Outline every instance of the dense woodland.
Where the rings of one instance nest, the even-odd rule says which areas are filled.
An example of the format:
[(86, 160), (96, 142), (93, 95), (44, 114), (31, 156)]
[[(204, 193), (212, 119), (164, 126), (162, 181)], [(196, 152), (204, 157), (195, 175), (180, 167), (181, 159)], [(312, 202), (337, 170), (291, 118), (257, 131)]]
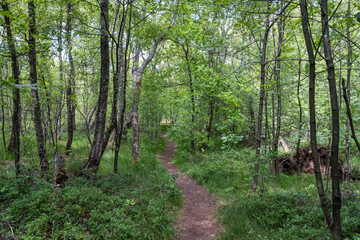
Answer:
[(165, 148), (164, 132), (177, 145), (174, 161), (181, 170), (206, 187), (218, 200), (217, 217), (224, 229), (216, 236), (221, 239), (360, 239), (360, 146), (357, 137), (360, 132), (360, 30), (360, 5), (355, 1), (346, 0), (290, 1), (176, 0), (172, 1), (132, 0), (1, 0), (0, 19), (0, 89), (1, 93), (0, 196), (0, 239), (176, 239), (177, 230), (173, 223), (181, 213), (184, 196), (176, 185), (177, 176), (168, 174), (156, 156)]

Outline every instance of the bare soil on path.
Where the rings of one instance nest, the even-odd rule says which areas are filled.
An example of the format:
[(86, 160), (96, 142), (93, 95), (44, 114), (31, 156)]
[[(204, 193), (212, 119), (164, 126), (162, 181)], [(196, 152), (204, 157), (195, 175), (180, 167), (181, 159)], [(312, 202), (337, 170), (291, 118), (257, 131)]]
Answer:
[(208, 240), (215, 239), (218, 232), (220, 232), (221, 228), (216, 218), (216, 212), (217, 208), (216, 199), (208, 191), (204, 186), (200, 186), (195, 180), (191, 179), (178, 170), (177, 166), (170, 161), (174, 156), (176, 147), (174, 142), (168, 140), (166, 135), (161, 136), (165, 139), (167, 144), (163, 153), (160, 157), (160, 159), (170, 175), (178, 174), (179, 175), (176, 181), (177, 186), (183, 191), (184, 201), (183, 207), (181, 215), (174, 225), (179, 229), (179, 233), (178, 240)]

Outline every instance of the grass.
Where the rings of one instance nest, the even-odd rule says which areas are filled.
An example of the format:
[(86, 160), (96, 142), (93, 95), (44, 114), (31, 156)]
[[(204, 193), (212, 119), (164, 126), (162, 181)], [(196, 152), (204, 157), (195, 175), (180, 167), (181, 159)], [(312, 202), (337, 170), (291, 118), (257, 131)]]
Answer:
[[(72, 151), (66, 165), (70, 176), (64, 189), (54, 189), (52, 171), (42, 176), (37, 174), (36, 157), (27, 158), (25, 152), (23, 156), (24, 174), (16, 179), (5, 163), (11, 162), (11, 155), (1, 155), (1, 159), (8, 159), (0, 162), (3, 170), (0, 175), (0, 212), (2, 219), (0, 223), (0, 240), (12, 235), (7, 223), (12, 226), (15, 235), (20, 239), (172, 239), (176, 233), (173, 222), (182, 203), (181, 191), (175, 185), (174, 180), (170, 177), (155, 156), (162, 151), (166, 143), (162, 138), (157, 142), (149, 140), (146, 135), (142, 135), (141, 142), (141, 161), (137, 164), (132, 164), (130, 140), (124, 143), (121, 149), (119, 159), (119, 174), (113, 174), (113, 153), (110, 145), (102, 158), (98, 173), (81, 174), (80, 169), (83, 165), (90, 151), (89, 144), (84, 135), (77, 134), (74, 139)], [(59, 151), (64, 151), (66, 142), (60, 142)]]
[[(267, 169), (261, 169), (260, 185), (256, 193), (250, 192), (250, 184), (252, 179), (254, 154), (253, 150), (245, 148), (240, 149), (214, 150), (191, 154), (181, 147), (177, 149), (174, 161), (181, 169), (201, 184), (206, 186), (211, 192), (217, 196), (221, 205), (219, 211), (219, 218), (226, 230), (218, 238), (225, 240), (242, 239), (323, 239), (324, 233), (324, 221), (322, 211), (320, 207), (314, 176), (309, 174), (303, 174), (299, 176), (282, 174), (277, 177), (270, 175)], [(347, 239), (360, 239), (360, 214), (359, 183), (353, 183), (350, 191), (343, 195), (342, 217), (343, 231)], [(261, 166), (266, 166), (267, 159), (262, 159)], [(327, 233), (328, 239), (331, 239), (329, 230)], [(342, 189), (346, 188), (345, 182)]]

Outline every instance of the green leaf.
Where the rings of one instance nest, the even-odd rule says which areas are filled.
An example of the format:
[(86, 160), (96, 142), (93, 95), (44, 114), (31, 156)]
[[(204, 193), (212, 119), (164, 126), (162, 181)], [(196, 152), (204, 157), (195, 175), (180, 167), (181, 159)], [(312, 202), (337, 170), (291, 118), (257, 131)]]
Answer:
[(358, 22), (360, 22), (360, 12), (358, 12), (358, 13), (354, 15)]
[[(354, 24), (354, 19), (352, 17), (348, 17), (347, 19), (346, 17), (346, 26), (353, 26)], [(358, 20), (359, 22), (359, 19)]]
[(10, 17), (11, 15), (9, 11), (0, 10), (0, 14), (7, 17)]

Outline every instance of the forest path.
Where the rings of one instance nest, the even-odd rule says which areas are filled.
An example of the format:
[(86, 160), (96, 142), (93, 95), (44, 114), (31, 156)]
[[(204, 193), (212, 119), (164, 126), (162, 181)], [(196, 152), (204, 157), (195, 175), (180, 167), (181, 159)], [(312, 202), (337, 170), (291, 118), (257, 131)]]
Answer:
[(215, 239), (216, 235), (221, 229), (217, 221), (216, 216), (217, 205), (215, 199), (204, 186), (200, 186), (196, 181), (191, 179), (179, 170), (176, 165), (171, 162), (171, 160), (174, 156), (176, 147), (174, 143), (167, 138), (165, 133), (162, 137), (166, 140), (166, 146), (164, 151), (160, 158), (160, 159), (170, 175), (179, 174), (179, 176), (176, 181), (177, 186), (183, 191), (184, 201), (182, 212), (180, 218), (176, 221), (175, 225), (179, 230), (178, 240), (208, 240)]

